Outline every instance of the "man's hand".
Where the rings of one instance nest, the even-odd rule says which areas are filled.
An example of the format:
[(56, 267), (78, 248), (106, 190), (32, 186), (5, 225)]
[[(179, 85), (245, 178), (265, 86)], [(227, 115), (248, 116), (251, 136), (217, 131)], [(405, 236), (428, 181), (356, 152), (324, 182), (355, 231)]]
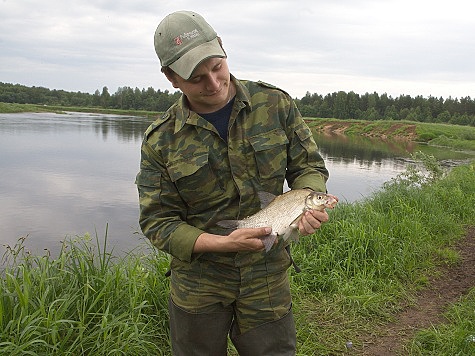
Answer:
[[(313, 210), (309, 210), (304, 213), (298, 224), (299, 231), (302, 236), (313, 234), (317, 229), (321, 227), (321, 224), (328, 221), (329, 219), (328, 213), (324, 209), (324, 211)], [(338, 200), (337, 196), (331, 195), (337, 202)]]
[(313, 234), (320, 227), (322, 223), (328, 221), (329, 217), (327, 211), (309, 210), (304, 213), (298, 224), (299, 231), (302, 236)]
[(232, 251), (258, 251), (263, 249), (264, 245), (261, 239), (261, 237), (268, 235), (273, 231), (270, 227), (268, 228), (243, 228), (235, 230), (226, 237), (231, 247)]
[(259, 251), (264, 249), (264, 244), (260, 238), (270, 234), (273, 230), (269, 227), (263, 228), (243, 228), (235, 230), (226, 236), (204, 233), (199, 236), (195, 243), (193, 253), (213, 252), (228, 252), (251, 251)]

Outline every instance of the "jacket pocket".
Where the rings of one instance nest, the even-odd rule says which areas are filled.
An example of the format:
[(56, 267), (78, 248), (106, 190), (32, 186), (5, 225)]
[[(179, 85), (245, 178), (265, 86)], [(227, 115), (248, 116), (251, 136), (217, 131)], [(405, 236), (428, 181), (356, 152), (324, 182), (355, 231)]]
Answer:
[(298, 138), (300, 144), (307, 154), (309, 162), (315, 162), (319, 159), (318, 154), (318, 148), (314, 139), (313, 135), (311, 131), (308, 127), (300, 127), (295, 130), (295, 132)]
[(187, 205), (196, 209), (203, 205), (204, 208), (208, 207), (211, 201), (221, 196), (224, 192), (220, 186), (217, 176), (210, 166), (207, 152), (201, 152), (185, 159), (181, 157), (169, 161), (167, 168), (170, 178), (177, 188), (180, 195)]
[(249, 138), (249, 140), (253, 149), (257, 167), (260, 178), (264, 180), (266, 179), (278, 177), (284, 178), (287, 165), (287, 146), (289, 141), (285, 133), (282, 129), (275, 129), (275, 130), (263, 133)]
[(137, 175), (135, 181), (135, 183), (137, 186), (153, 188), (160, 188), (161, 173), (158, 172), (153, 170), (145, 169), (141, 169)]

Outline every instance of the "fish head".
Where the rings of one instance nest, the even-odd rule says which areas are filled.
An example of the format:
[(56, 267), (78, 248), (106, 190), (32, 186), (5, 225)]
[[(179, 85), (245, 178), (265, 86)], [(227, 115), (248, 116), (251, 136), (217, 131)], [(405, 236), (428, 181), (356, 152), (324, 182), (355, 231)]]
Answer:
[(322, 211), (326, 208), (333, 209), (338, 201), (334, 196), (321, 192), (312, 192), (306, 197), (305, 204), (305, 210), (317, 210)]

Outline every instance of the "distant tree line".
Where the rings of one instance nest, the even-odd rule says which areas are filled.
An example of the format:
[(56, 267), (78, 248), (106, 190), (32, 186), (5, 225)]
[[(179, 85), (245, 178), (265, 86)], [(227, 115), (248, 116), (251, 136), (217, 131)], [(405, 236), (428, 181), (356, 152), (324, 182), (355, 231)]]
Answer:
[(180, 95), (178, 91), (171, 93), (167, 90), (163, 91), (159, 90), (155, 90), (151, 87), (144, 89), (125, 87), (119, 87), (114, 94), (110, 94), (107, 87), (103, 87), (102, 92), (96, 90), (94, 94), (79, 92), (69, 92), (62, 90), (50, 89), (42, 87), (28, 87), (23, 85), (4, 83), (0, 82), (0, 102), (28, 104), (86, 107), (96, 107), (116, 109), (131, 110), (164, 111), (176, 101)]
[(338, 91), (324, 96), (307, 92), (305, 96), (298, 101), (298, 106), (303, 116), (314, 117), (346, 119), (383, 120), (406, 120), (422, 122), (445, 123), (475, 126), (475, 101), (468, 96), (460, 99), (450, 97), (446, 99), (431, 96), (427, 98), (420, 96), (412, 97), (404, 94), (394, 99), (386, 94), (368, 93), (361, 95), (351, 92)]
[[(346, 119), (383, 120), (405, 120), (475, 126), (475, 100), (469, 97), (457, 98), (428, 97), (403, 95), (393, 98), (385, 93), (380, 95), (375, 92), (362, 95), (351, 92), (340, 91), (325, 95), (307, 93), (302, 99), (295, 98), (297, 105), (303, 116), (312, 117)], [(40, 87), (28, 87), (23, 85), (4, 83), (0, 82), (0, 102), (66, 106), (97, 107), (130, 110), (164, 111), (177, 100), (180, 95), (179, 91), (173, 92), (156, 90), (151, 87), (144, 89), (125, 87), (120, 87), (115, 93), (110, 94), (107, 87), (103, 87), (102, 91), (96, 90), (94, 94), (78, 92), (70, 92)]]

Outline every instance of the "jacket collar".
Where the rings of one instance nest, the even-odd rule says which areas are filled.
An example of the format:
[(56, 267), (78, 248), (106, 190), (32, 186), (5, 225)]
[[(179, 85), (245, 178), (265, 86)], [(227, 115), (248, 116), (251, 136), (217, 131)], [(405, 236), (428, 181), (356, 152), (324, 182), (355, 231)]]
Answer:
[[(175, 133), (181, 130), (186, 124), (197, 125), (199, 121), (203, 120), (200, 116), (189, 108), (186, 97), (183, 93), (176, 103), (176, 112), (175, 129)], [(251, 97), (248, 89), (237, 79), (231, 74), (231, 81), (234, 83), (236, 90), (235, 104), (238, 103), (239, 110), (245, 107), (252, 109), (251, 102)]]

